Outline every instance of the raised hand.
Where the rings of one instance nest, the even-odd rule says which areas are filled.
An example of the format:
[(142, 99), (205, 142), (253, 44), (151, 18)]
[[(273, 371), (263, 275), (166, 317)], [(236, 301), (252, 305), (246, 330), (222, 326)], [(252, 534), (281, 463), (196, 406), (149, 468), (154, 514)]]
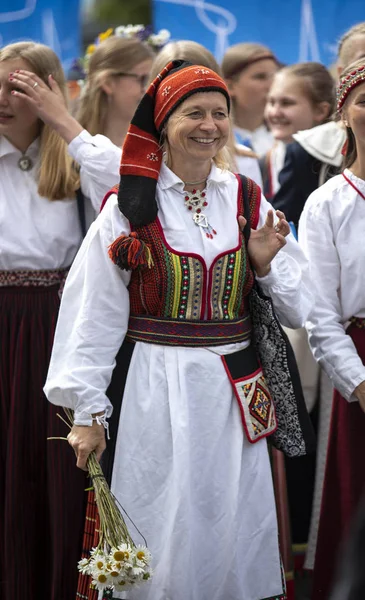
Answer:
[[(248, 251), (252, 265), (258, 277), (263, 277), (269, 273), (271, 261), (286, 243), (285, 237), (290, 233), (290, 228), (285, 218), (285, 214), (280, 211), (275, 211), (278, 218), (276, 225), (274, 225), (274, 211), (269, 209), (264, 226), (257, 230), (251, 229), (250, 239), (248, 245)], [(247, 222), (241, 215), (238, 219), (240, 227), (242, 230)]]
[(64, 96), (59, 86), (51, 74), (48, 77), (48, 85), (39, 77), (34, 72), (23, 70), (18, 70), (9, 74), (9, 80), (17, 89), (12, 90), (12, 94), (28, 104), (39, 118), (57, 131), (65, 140), (68, 143), (81, 132), (83, 128), (79, 124), (69, 113)]

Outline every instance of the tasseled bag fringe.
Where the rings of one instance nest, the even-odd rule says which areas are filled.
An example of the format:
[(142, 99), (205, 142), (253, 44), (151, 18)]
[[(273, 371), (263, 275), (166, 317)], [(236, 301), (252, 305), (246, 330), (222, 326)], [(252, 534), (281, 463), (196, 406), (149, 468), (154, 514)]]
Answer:
[(133, 270), (139, 267), (146, 267), (151, 268), (153, 265), (153, 261), (151, 251), (149, 245), (139, 238), (138, 234), (135, 232), (131, 232), (129, 236), (121, 235), (109, 246), (108, 253), (110, 258), (117, 266), (123, 270)]

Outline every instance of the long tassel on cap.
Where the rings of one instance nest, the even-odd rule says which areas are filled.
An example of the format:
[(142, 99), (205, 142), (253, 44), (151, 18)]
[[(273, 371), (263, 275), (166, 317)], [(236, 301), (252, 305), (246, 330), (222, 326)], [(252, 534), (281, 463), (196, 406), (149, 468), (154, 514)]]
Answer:
[(122, 270), (133, 270), (139, 267), (146, 267), (151, 268), (153, 265), (153, 261), (151, 251), (149, 245), (139, 238), (138, 234), (135, 232), (131, 232), (129, 236), (121, 235), (109, 246), (108, 254), (112, 261)]

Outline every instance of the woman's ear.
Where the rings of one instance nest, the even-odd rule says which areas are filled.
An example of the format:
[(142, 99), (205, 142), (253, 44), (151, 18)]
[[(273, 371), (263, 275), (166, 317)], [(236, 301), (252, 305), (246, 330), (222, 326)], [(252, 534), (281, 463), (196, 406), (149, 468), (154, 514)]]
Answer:
[(232, 78), (228, 78), (225, 80), (230, 96), (234, 98), (236, 86), (236, 80)]
[(342, 110), (341, 115), (341, 119), (343, 123), (346, 126), (344, 127), (349, 127), (349, 125), (346, 112), (345, 110)]
[(324, 122), (331, 116), (330, 111), (331, 113), (331, 106), (329, 102), (324, 101), (317, 104), (314, 109), (314, 120), (316, 124), (320, 124)]
[(100, 85), (100, 88), (108, 95), (106, 96), (110, 96), (113, 94), (114, 90), (114, 80), (111, 76), (106, 76), (103, 80)]

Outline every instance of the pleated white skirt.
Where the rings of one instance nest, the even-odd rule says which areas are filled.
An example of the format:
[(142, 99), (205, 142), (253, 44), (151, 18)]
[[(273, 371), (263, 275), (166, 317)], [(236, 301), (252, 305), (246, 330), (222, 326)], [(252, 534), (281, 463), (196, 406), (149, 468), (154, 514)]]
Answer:
[[(130, 366), (120, 419), (112, 484), (113, 492), (146, 538), (153, 556), (154, 578), (139, 588), (118, 596), (134, 600), (260, 600), (278, 596), (283, 593), (275, 506), (270, 463), (265, 439), (250, 445), (244, 434), (239, 409), (220, 357), (209, 349), (172, 347), (137, 343)], [(142, 541), (129, 523), (130, 530), (137, 543)]]

